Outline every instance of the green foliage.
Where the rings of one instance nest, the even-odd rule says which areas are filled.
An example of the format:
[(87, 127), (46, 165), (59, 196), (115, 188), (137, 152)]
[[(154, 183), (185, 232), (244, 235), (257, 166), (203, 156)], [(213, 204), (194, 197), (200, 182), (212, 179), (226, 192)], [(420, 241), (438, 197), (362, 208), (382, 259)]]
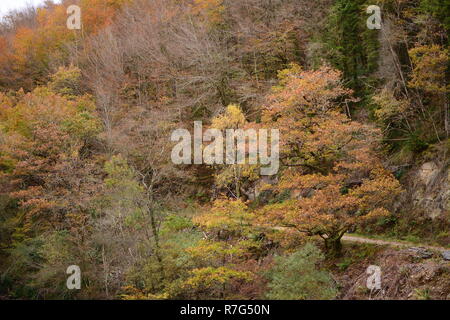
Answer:
[(350, 258), (345, 258), (340, 262), (336, 263), (336, 265), (340, 271), (345, 271), (353, 262), (354, 261)]
[[(179, 283), (185, 279), (188, 273), (194, 266), (189, 254), (186, 250), (189, 248), (195, 247), (201, 238), (201, 234), (197, 231), (181, 231), (177, 232), (173, 231), (163, 233), (160, 243), (160, 249), (159, 253), (162, 260), (163, 268), (155, 255), (152, 255), (146, 259), (141, 261), (128, 272), (127, 277), (128, 286), (136, 289), (147, 298), (170, 297), (174, 298), (181, 295)], [(133, 298), (129, 294), (127, 298)]]
[(115, 224), (115, 227), (121, 227), (121, 225), (132, 228), (139, 229), (145, 228), (150, 222), (145, 203), (146, 196), (143, 188), (136, 179), (136, 174), (133, 169), (129, 167), (127, 160), (120, 155), (112, 156), (110, 160), (105, 163), (104, 167), (105, 171), (108, 175), (104, 182), (106, 189), (104, 193), (99, 199), (101, 210), (105, 213), (109, 223)]
[(73, 117), (63, 122), (63, 126), (64, 130), (73, 136), (77, 137), (81, 140), (85, 140), (94, 138), (94, 137), (101, 132), (101, 126), (99, 120), (95, 116), (90, 113), (86, 111), (83, 111), (78, 113)]
[(163, 235), (168, 234), (174, 232), (178, 232), (187, 229), (192, 228), (194, 225), (191, 219), (188, 218), (177, 214), (171, 214), (166, 217), (163, 223), (161, 230), (161, 234)]
[(336, 68), (342, 71), (344, 78), (347, 82), (348, 87), (357, 90), (357, 94), (363, 87), (361, 79), (377, 69), (378, 50), (378, 34), (377, 30), (369, 30), (366, 25), (366, 21), (369, 16), (364, 12), (368, 5), (366, 0), (336, 0), (332, 8), (328, 20), (327, 29), (324, 34), (324, 41), (327, 48), (327, 58), (332, 64)]
[(225, 267), (220, 267), (216, 268), (212, 267), (204, 267), (206, 268), (195, 269), (191, 271), (188, 279), (182, 283), (182, 290), (189, 292), (190, 296), (200, 299), (213, 298), (232, 298), (227, 295), (227, 287), (234, 282), (248, 282), (252, 280), (252, 275), (248, 272), (239, 271)]
[(414, 289), (414, 297), (418, 300), (429, 300), (431, 299), (430, 294), (430, 290), (427, 288), (423, 288), (417, 289), (418, 288)]
[(421, 0), (420, 3), (420, 8), (425, 12), (430, 13), (434, 16), (443, 24), (447, 31), (449, 31), (450, 29), (450, 18), (448, 13), (450, 12), (450, 1), (446, 0)]
[(68, 232), (63, 230), (44, 234), (35, 238), (16, 243), (10, 251), (10, 255), (8, 258), (10, 267), (2, 276), (0, 280), (0, 286), (5, 290), (9, 290), (13, 296), (42, 299), (58, 299), (72, 298), (76, 292), (68, 290), (66, 286), (66, 282), (67, 276), (65, 272), (69, 265), (80, 263), (80, 259), (74, 256), (77, 251), (73, 245)]
[(21, 297), (34, 298), (38, 297), (38, 293), (32, 284), (32, 276), (34, 272), (38, 271), (38, 267), (42, 262), (42, 258), (39, 253), (43, 243), (42, 239), (30, 239), (18, 243), (8, 251), (9, 255), (7, 259), (8, 264), (8, 268), (0, 277), (0, 288), (2, 292), (8, 292), (12, 297), (19, 298)]
[(418, 133), (414, 133), (410, 135), (408, 141), (407, 139), (406, 145), (408, 149), (415, 153), (419, 153), (427, 149), (428, 145), (428, 143), (427, 142), (422, 140), (420, 137)]
[(51, 81), (49, 82), (49, 86), (51, 90), (58, 94), (70, 97), (82, 94), (81, 93), (81, 71), (79, 68), (73, 67), (68, 68), (60, 67), (57, 72), (51, 75)]
[(325, 258), (318, 248), (311, 244), (306, 244), (303, 248), (286, 257), (275, 257), (275, 265), (268, 274), (270, 281), (268, 285), (269, 290), (266, 295), (268, 299), (294, 300), (317, 299), (332, 299), (336, 297), (337, 291), (329, 274), (325, 271), (319, 270), (316, 265)]

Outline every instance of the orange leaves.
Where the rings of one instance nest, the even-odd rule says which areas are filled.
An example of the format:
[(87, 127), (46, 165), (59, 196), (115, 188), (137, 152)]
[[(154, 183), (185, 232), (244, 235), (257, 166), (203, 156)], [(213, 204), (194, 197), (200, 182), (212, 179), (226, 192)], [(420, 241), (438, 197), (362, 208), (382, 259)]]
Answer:
[(115, 17), (120, 8), (125, 5), (132, 2), (132, 0), (81, 0), (80, 5), (82, 16), (82, 28), (84, 33), (89, 34), (93, 34), (110, 25)]
[(300, 197), (278, 204), (267, 206), (260, 210), (258, 215), (261, 219), (283, 226), (293, 227), (297, 230), (312, 235), (327, 235), (332, 237), (334, 233), (344, 231), (352, 226), (360, 224), (388, 214), (388, 209), (402, 190), (398, 181), (388, 172), (380, 168), (372, 169), (369, 177), (354, 182), (344, 175), (297, 175), (290, 173), (284, 177), (280, 184), (279, 188), (285, 188), (301, 190)]
[(35, 21), (31, 23), (34, 27), (23, 26), (11, 31), (7, 38), (0, 37), (0, 68), (7, 79), (2, 79), (0, 84), (17, 89), (22, 87), (30, 91), (37, 85), (44, 83), (53, 66), (67, 64), (69, 60), (69, 48), (81, 35), (85, 36), (96, 32), (110, 24), (121, 6), (132, 0), (82, 0), (80, 3), (82, 15), (82, 31), (72, 30), (67, 29), (67, 4), (47, 5), (41, 8), (37, 9)]
[(19, 68), (24, 66), (31, 53), (31, 49), (33, 41), (34, 34), (32, 29), (23, 27), (18, 29), (13, 42), (13, 48), (15, 53), (14, 57)]
[(316, 71), (302, 72), (298, 65), (292, 64), (290, 68), (279, 72), (280, 86), (273, 88), (274, 93), (269, 97), (270, 103), (266, 111), (268, 116), (275, 114), (273, 113), (290, 114), (295, 117), (301, 117), (308, 114), (322, 114), (330, 110), (339, 107), (334, 103), (337, 98), (346, 96), (352, 94), (351, 90), (345, 88), (341, 85), (340, 72), (327, 67), (322, 67)]
[(110, 24), (114, 15), (114, 8), (111, 6), (110, 1), (100, 0), (82, 0), (80, 5), (82, 14), (82, 27), (85, 32), (90, 33), (96, 33), (101, 28)]
[(379, 209), (384, 207), (387, 208), (392, 205), (393, 201), (402, 191), (401, 185), (398, 180), (394, 178), (391, 174), (381, 167), (376, 167), (371, 171), (369, 179), (364, 179), (362, 184), (348, 192), (351, 196), (355, 197), (355, 201), (358, 205), (360, 211), (369, 211)]
[[(42, 214), (52, 214), (36, 225), (49, 225), (59, 219), (57, 214), (68, 210), (68, 202), (67, 198), (73, 196), (72, 184), (76, 185), (78, 177), (71, 180), (76, 173), (70, 169), (77, 167), (79, 153), (89, 139), (93, 139), (98, 132), (100, 125), (93, 112), (92, 105), (92, 99), (88, 96), (60, 96), (47, 87), (39, 87), (27, 94), (19, 91), (14, 97), (0, 96), (0, 169), (4, 174), (5, 180), (11, 191), (10, 196), (19, 200), (27, 219), (34, 217), (42, 218)], [(59, 81), (58, 89), (65, 93), (67, 81)], [(75, 203), (71, 203), (71, 212)]]
[(337, 101), (344, 99), (350, 99), (351, 90), (344, 88), (340, 81), (340, 73), (327, 67), (323, 67), (316, 71), (301, 71), (300, 67), (292, 64), (290, 69), (279, 72), (280, 86), (274, 88), (274, 92), (269, 98), (269, 103), (263, 114), (263, 120), (266, 125), (274, 126), (280, 129), (282, 133), (282, 152), (284, 153), (285, 163), (289, 165), (299, 165), (299, 160), (302, 165), (313, 167), (324, 173), (333, 167), (333, 162), (344, 156), (350, 145), (355, 146), (353, 139), (361, 141), (362, 137), (357, 136), (372, 134), (367, 128), (349, 119), (343, 114), (339, 112), (340, 106)]
[(286, 167), (280, 182), (276, 188), (279, 192), (290, 190), (295, 199), (278, 204), (267, 206), (259, 211), (258, 217), (264, 221), (291, 228), (309, 235), (318, 235), (326, 239), (334, 239), (338, 241), (349, 228), (388, 213), (388, 209), (397, 195), (401, 192), (400, 184), (391, 174), (383, 169), (375, 151), (380, 137), (380, 132), (370, 127), (351, 120), (340, 111), (339, 101), (347, 98), (352, 92), (341, 85), (340, 73), (325, 66), (316, 71), (302, 71), (300, 67), (293, 64), (290, 68), (279, 73), (280, 84), (269, 98), (269, 105), (265, 110), (263, 120), (265, 124), (278, 127), (283, 132), (282, 159)]

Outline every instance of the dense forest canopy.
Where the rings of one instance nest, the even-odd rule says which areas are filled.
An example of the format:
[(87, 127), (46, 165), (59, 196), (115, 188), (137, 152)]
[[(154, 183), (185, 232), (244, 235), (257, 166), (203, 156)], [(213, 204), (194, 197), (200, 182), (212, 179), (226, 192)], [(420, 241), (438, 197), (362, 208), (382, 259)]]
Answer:
[[(349, 232), (414, 240), (446, 247), (450, 246), (449, 155), (450, 151), (449, 58), (450, 0), (62, 0), (59, 4), (47, 0), (43, 6), (10, 12), (0, 22), (0, 298), (10, 299), (330, 299), (346, 297), (345, 285), (337, 280), (353, 258), (361, 254), (361, 248), (347, 247), (341, 241)], [(205, 129), (228, 130), (278, 129), (280, 133), (279, 170), (275, 175), (261, 176), (261, 163), (205, 164), (174, 164), (170, 155), (175, 144), (170, 135), (178, 128), (193, 132), (194, 121), (201, 121)], [(416, 202), (418, 186), (414, 174), (425, 163), (437, 172), (427, 183), (422, 200)], [(81, 290), (70, 290), (66, 285), (66, 269), (75, 264), (82, 272)], [(81, 28), (72, 30), (66, 27), (69, 5), (80, 6)], [(368, 6), (377, 4), (381, 11), (381, 28), (367, 28)], [(438, 196), (425, 198), (430, 189)], [(425, 295), (416, 289), (416, 298)], [(434, 298), (449, 297), (431, 293)]]

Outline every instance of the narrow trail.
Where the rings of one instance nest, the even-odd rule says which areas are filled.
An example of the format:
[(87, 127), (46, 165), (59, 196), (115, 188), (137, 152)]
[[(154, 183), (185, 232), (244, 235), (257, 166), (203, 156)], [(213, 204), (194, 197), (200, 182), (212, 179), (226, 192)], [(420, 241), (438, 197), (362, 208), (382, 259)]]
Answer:
[[(403, 247), (407, 248), (418, 247), (425, 248), (431, 250), (443, 252), (446, 251), (450, 251), (450, 248), (448, 247), (433, 246), (420, 243), (416, 243), (404, 241), (374, 239), (361, 236), (346, 234), (340, 239), (344, 242), (348, 242), (365, 243), (370, 244), (387, 246), (396, 247)], [(283, 230), (287, 228), (283, 227), (275, 227), (274, 229), (279, 230)]]
[(382, 240), (376, 239), (367, 238), (359, 236), (345, 235), (341, 238), (345, 242), (352, 242), (365, 243), (379, 245), (383, 245), (397, 247), (420, 247), (441, 252), (450, 250), (450, 248), (449, 248), (419, 244), (409, 242), (399, 241)]

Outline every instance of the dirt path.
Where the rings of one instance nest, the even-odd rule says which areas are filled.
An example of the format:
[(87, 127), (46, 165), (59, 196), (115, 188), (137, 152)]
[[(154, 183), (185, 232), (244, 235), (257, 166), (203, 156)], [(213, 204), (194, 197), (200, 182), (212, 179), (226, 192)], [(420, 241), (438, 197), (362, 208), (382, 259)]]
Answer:
[(373, 244), (380, 245), (384, 245), (398, 247), (420, 247), (425, 248), (430, 250), (441, 251), (445, 251), (450, 250), (449, 248), (439, 247), (426, 245), (400, 241), (394, 241), (374, 239), (367, 238), (359, 236), (348, 235), (344, 235), (342, 239), (345, 242), (355, 242)]
[[(404, 248), (418, 247), (425, 248), (431, 250), (443, 252), (444, 251), (450, 251), (450, 248), (441, 247), (437, 246), (432, 246), (419, 243), (414, 243), (405, 241), (385, 240), (368, 238), (363, 236), (346, 234), (340, 239), (344, 242), (350, 242), (365, 243), (378, 245), (382, 245), (396, 247), (406, 247)], [(285, 230), (285, 227), (274, 227), (274, 229), (281, 230)]]

